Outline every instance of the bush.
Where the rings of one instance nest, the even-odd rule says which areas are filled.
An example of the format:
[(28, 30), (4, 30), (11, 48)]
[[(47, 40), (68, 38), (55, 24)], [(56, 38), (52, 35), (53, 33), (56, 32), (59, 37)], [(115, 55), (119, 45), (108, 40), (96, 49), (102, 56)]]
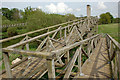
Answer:
[(2, 28), (2, 32), (7, 32), (7, 27), (3, 27), (5, 28)]
[(18, 29), (15, 27), (10, 27), (7, 29), (8, 37), (14, 36), (18, 34), (16, 30)]

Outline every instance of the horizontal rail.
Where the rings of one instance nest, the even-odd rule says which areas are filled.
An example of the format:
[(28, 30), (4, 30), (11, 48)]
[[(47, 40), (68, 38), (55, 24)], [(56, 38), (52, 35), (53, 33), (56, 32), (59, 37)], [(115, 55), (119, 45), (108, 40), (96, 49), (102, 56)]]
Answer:
[[(71, 21), (70, 21), (63, 23), (52, 26), (41, 29), (40, 29), (33, 31), (22, 34), (11, 37), (0, 40), (0, 43), (8, 41), (14, 39), (24, 36), (38, 32), (40, 32), (40, 31), (49, 29), (53, 28), (67, 24), (78, 21), (87, 19), (86, 17), (85, 19), (83, 18), (79, 19)], [(91, 19), (95, 17), (90, 17), (92, 18), (88, 18)], [(95, 18), (97, 19), (96, 16)]]
[(96, 35), (86, 39), (79, 42), (77, 42), (71, 45), (66, 46), (60, 49), (52, 51), (53, 52), (44, 52), (34, 51), (20, 50), (16, 49), (4, 48), (2, 49), (3, 53), (6, 52), (10, 53), (8, 52), (12, 53), (21, 54), (32, 56), (37, 57), (48, 58), (46, 59), (52, 58), (56, 56), (60, 55), (64, 52), (69, 50), (77, 46), (79, 46), (79, 45), (84, 43), (85, 42), (90, 40), (99, 36), (101, 34), (98, 34)]
[(2, 25), (2, 28), (13, 27), (14, 27), (17, 26), (15, 27), (24, 26), (28, 24), (26, 23), (18, 23), (16, 24), (12, 24)]
[(97, 35), (91, 37), (81, 41), (75, 43), (71, 45), (66, 46), (60, 49), (52, 51), (51, 53), (54, 55), (56, 54), (56, 56), (59, 55), (61, 55), (61, 53), (65, 52), (71, 49), (80, 45), (80, 44), (84, 44), (83, 43), (92, 39), (99, 36), (101, 34), (97, 34)]
[(38, 32), (42, 31), (43, 30), (47, 30), (48, 29), (57, 27), (63, 25), (77, 21), (79, 20), (74, 20), (72, 21), (67, 22), (60, 24), (59, 24), (45, 28), (36, 30), (34, 31), (29, 32), (19, 35), (11, 37), (4, 39), (0, 40), (0, 43), (8, 41), (14, 39), (24, 36)]
[[(37, 39), (48, 35), (53, 33), (57, 31), (57, 29), (46, 33), (32, 38), (22, 42), (18, 43), (15, 44), (7, 47), (8, 48), (13, 48), (18, 47), (25, 44), (29, 42), (31, 42)], [(61, 30), (67, 28), (69, 26), (64, 26), (66, 27), (62, 27)], [(75, 25), (79, 23), (77, 23), (72, 24)]]
[(108, 34), (107, 35), (108, 37), (118, 48), (120, 51), (120, 46), (119, 42), (118, 42), (114, 39)]
[(22, 54), (30, 56), (43, 58), (47, 58), (51, 56), (51, 53), (46, 52), (32, 51), (22, 50), (14, 49), (4, 48), (2, 49), (3, 53), (6, 52), (16, 54), (20, 54), (24, 55)]

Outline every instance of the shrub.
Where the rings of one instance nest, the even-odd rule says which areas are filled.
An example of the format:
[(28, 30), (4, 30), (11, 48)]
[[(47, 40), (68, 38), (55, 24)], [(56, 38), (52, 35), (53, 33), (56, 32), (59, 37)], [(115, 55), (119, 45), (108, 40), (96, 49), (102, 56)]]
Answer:
[(14, 36), (18, 34), (16, 30), (18, 29), (15, 27), (10, 27), (7, 29), (8, 37)]
[(5, 28), (2, 28), (2, 32), (7, 32), (7, 27), (3, 27)]

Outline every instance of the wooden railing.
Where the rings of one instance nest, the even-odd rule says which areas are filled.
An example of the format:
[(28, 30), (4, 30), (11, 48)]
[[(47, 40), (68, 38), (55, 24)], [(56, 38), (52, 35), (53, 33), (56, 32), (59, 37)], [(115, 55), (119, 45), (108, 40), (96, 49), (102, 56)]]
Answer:
[[(10, 38), (2, 39), (2, 40), (0, 40), (0, 43), (6, 42), (6, 41), (9, 41), (13, 39), (19, 38), (19, 37), (27, 36), (28, 35), (29, 36), (30, 34), (33, 34), (39, 32), (47, 30), (47, 31), (50, 31), (51, 28), (53, 30), (57, 29), (58, 27), (60, 27), (60, 26), (69, 25), (76, 22), (79, 22), (80, 25), (81, 27), (86, 28), (82, 26), (86, 26), (87, 27), (87, 26), (91, 26), (91, 24), (93, 24), (93, 23), (96, 24), (98, 20), (97, 17), (85, 18), (85, 19), (84, 18), (78, 19), (77, 20), (73, 20), (73, 21), (65, 22), (66, 23), (59, 24), (41, 29), (39, 29), (34, 31), (31, 31), (31, 32), (27, 32), (28, 33), (20, 34), (21, 35), (13, 36), (13, 37), (9, 37)], [(88, 22), (88, 20), (90, 21), (88, 25), (85, 23), (86, 20)], [(93, 26), (92, 27), (93, 27)], [(71, 28), (72, 29), (72, 28)], [(83, 29), (84, 30), (84, 29)], [(84, 31), (83, 31), (84, 32)]]
[(15, 27), (24, 26), (28, 24), (26, 23), (19, 23), (17, 24), (12, 24), (2, 25), (2, 28), (9, 27)]
[(110, 61), (111, 62), (111, 66), (112, 68), (111, 67), (112, 73), (112, 77), (116, 79), (119, 79), (120, 77), (120, 44), (108, 34), (106, 34), (107, 36), (106, 35), (108, 49)]
[[(32, 56), (46, 59), (47, 60), (48, 68), (48, 74), (49, 78), (54, 78), (56, 77), (55, 72), (55, 66), (54, 66), (57, 61), (62, 65), (63, 64), (64, 64), (61, 59), (63, 56), (67, 56), (67, 58), (66, 63), (70, 65), (70, 67), (65, 69), (67, 70), (67, 71), (64, 77), (66, 78), (70, 76), (71, 71), (78, 56), (79, 56), (79, 60), (82, 58), (80, 57), (82, 53), (88, 58), (90, 54), (96, 46), (101, 36), (99, 35), (101, 34), (94, 35), (96, 36), (89, 37), (85, 39), (84, 38), (86, 34), (90, 33), (93, 28), (96, 28), (97, 24), (97, 18), (92, 17), (90, 18), (89, 18), (77, 20), (72, 21), (68, 22), (53, 26), (47, 28), (41, 29), (34, 31), (30, 32), (20, 35), (19, 35), (9, 38), (1, 40), (0, 41), (1, 42), (5, 42), (14, 39), (24, 36), (26, 37), (20, 41), (21, 42), (9, 46), (5, 48), (2, 48), (4, 60), (6, 73), (8, 78), (12, 78), (13, 76), (11, 70), (10, 62), (9, 60), (9, 56), (7, 56), (11, 53), (17, 54), (24, 55)], [(37, 41), (40, 43), (37, 47), (36, 51), (30, 51), (30, 45), (28, 45), (35, 41)], [(32, 38), (28, 35), (38, 32), (43, 31), (43, 30), (47, 30), (47, 32), (43, 34), (41, 34)], [(71, 62), (69, 55), (71, 54), (70, 51), (72, 49), (76, 47), (79, 47), (76, 51), (73, 57), (72, 59), (71, 57)], [(59, 49), (55, 49), (55, 45), (52, 43), (56, 43), (55, 42), (62, 46), (63, 47)], [(79, 68), (79, 72), (81, 72), (81, 61), (79, 61), (78, 63)], [(39, 39), (43, 37), (45, 37), (44, 41)], [(51, 31), (48, 29), (52, 29), (50, 28), (56, 28)], [(87, 51), (84, 50), (85, 46), (87, 49)], [(45, 48), (47, 51), (42, 52)], [(70, 38), (73, 37), (73, 39)]]

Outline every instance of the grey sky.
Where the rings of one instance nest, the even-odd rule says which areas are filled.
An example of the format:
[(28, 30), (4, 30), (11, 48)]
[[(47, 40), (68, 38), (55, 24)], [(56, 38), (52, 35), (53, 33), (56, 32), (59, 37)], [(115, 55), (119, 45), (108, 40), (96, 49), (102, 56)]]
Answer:
[(30, 6), (34, 8), (39, 8), (46, 12), (51, 13), (55, 13), (62, 14), (71, 13), (76, 15), (74, 16), (79, 16), (81, 15), (86, 16), (86, 5), (89, 4), (90, 4), (92, 9), (92, 13), (90, 13), (94, 16), (98, 16), (102, 13), (109, 12), (115, 17), (119, 16), (118, 15), (118, 2), (102, 2), (104, 1), (99, 2), (95, 1), (97, 2), (61, 2), (63, 1), (59, 2), (48, 2), (50, 1), (46, 2), (11, 2), (5, 1), (7, 2), (2, 2), (2, 7), (6, 7), (10, 9), (13, 8), (18, 8), (23, 10), (25, 7)]

